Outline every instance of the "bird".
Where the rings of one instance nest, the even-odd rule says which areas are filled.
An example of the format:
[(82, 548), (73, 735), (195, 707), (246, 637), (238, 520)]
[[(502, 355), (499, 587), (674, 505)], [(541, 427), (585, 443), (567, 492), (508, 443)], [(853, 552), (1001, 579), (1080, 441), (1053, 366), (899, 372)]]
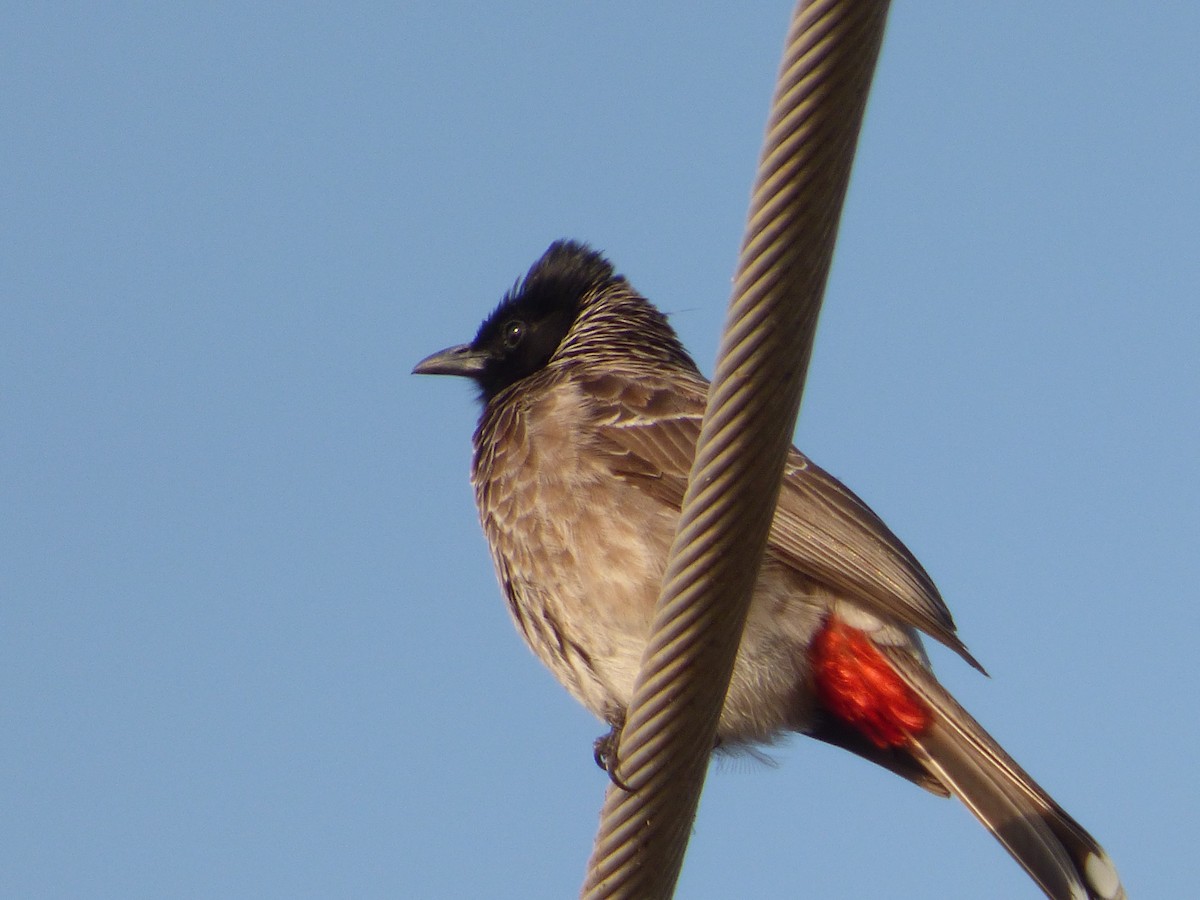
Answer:
[[(635, 289), (604, 255), (581, 241), (558, 240), (508, 290), (471, 340), (422, 358), (414, 374), (462, 376), (475, 384), (482, 410), (473, 438), (471, 475), (478, 511), (508, 610), (526, 644), (573, 696), (612, 729), (596, 746), (597, 761), (613, 772), (610, 754), (633, 692), (699, 435), (709, 385), (664, 315)], [(1095, 839), (1024, 771), (935, 678), (920, 635), (947, 646), (975, 668), (984, 671), (957, 635), (952, 616), (928, 573), (879, 517), (847, 487), (794, 448), (788, 454), (767, 548), (760, 568), (716, 735), (720, 750), (755, 749), (794, 731), (846, 749), (941, 796), (956, 795), (1052, 900), (1122, 900), (1127, 896), (1111, 858)]]

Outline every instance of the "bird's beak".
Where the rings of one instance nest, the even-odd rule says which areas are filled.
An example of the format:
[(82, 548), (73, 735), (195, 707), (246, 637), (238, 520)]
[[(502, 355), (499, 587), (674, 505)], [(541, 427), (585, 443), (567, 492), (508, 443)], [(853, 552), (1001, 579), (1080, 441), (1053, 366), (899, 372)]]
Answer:
[(486, 352), (473, 349), (468, 343), (447, 348), (422, 359), (412, 370), (413, 374), (444, 375), (451, 375), (467, 377), (475, 377), (483, 372), (487, 359)]

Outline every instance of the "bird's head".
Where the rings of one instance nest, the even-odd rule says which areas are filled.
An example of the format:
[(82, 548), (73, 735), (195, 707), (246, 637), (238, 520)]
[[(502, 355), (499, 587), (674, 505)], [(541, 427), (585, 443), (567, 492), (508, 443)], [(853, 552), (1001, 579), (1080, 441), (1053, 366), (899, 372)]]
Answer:
[(484, 321), (472, 342), (447, 348), (421, 360), (413, 369), (414, 374), (460, 375), (476, 381), (485, 404), (506, 388), (551, 365), (572, 360), (588, 363), (638, 360), (694, 367), (664, 316), (643, 298), (639, 296), (604, 256), (581, 243), (566, 240), (554, 242)]

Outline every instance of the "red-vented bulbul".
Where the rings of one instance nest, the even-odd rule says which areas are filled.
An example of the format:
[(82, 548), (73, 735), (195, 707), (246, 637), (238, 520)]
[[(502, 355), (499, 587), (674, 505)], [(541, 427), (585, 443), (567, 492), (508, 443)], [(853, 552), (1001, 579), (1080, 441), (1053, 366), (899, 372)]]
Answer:
[[(484, 409), (474, 437), (472, 484), (500, 583), (516, 626), (534, 652), (581, 703), (615, 728), (622, 722), (642, 656), (697, 441), (708, 385), (664, 317), (597, 253), (581, 243), (554, 243), (483, 323), (473, 341), (422, 359), (413, 372), (465, 376), (478, 384)], [(848, 749), (937, 793), (958, 797), (1054, 900), (1117, 900), (1126, 896), (1114, 866), (1100, 845), (1019, 767), (935, 679), (917, 632), (924, 632), (979, 668), (957, 636), (951, 616), (926, 571), (877, 516), (845, 486), (793, 448), (788, 461), (770, 536), (719, 724), (718, 743), (723, 747), (754, 745), (793, 730)]]

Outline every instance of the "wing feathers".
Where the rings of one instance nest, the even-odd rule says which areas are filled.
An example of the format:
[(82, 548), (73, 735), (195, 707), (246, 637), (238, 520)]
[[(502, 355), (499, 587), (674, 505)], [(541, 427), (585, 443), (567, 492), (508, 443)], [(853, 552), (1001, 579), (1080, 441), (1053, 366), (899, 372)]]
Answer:
[[(786, 468), (768, 552), (795, 569), (828, 584), (881, 617), (914, 626), (959, 653), (971, 666), (984, 671), (956, 636), (951, 616), (927, 573), (882, 521), (849, 489), (794, 449)], [(677, 508), (681, 505), (699, 433), (707, 385), (699, 379), (683, 387), (677, 378), (668, 383), (650, 373), (636, 379), (607, 374), (585, 384), (583, 393), (593, 401), (601, 452), (607, 452), (613, 472), (640, 482), (650, 495)]]

